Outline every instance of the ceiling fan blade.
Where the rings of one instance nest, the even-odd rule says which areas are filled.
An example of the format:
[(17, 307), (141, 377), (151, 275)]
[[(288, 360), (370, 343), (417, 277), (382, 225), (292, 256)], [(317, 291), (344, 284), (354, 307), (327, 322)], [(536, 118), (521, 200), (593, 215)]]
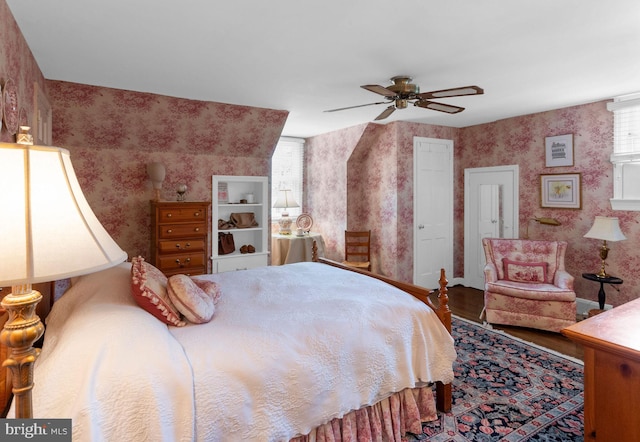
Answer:
[(394, 105), (390, 106), (386, 109), (379, 115), (374, 119), (374, 121), (381, 120), (386, 118), (392, 114), (395, 110), (396, 109)]
[(461, 112), (466, 108), (445, 104), (424, 100), (419, 100), (414, 103), (415, 107), (416, 106), (429, 109), (447, 113), (453, 114)]
[(388, 97), (395, 97), (396, 93), (391, 90), (379, 85), (362, 85), (361, 87), (372, 92)]
[(436, 91), (426, 92), (418, 94), (418, 98), (419, 97), (423, 99), (440, 98), (454, 97), (458, 96), (479, 95), (484, 94), (484, 90), (477, 86), (467, 86), (463, 87), (442, 90)]
[(333, 112), (351, 109), (369, 106), (373, 105), (384, 104), (388, 103), (388, 101), (384, 101), (386, 102), (381, 102), (371, 103), (353, 106), (346, 107), (328, 110), (323, 111), (325, 112)]

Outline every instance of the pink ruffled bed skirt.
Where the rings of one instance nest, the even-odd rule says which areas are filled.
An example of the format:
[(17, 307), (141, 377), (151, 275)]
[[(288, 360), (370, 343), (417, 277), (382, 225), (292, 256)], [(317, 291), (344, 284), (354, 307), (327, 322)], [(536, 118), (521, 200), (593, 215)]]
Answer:
[(432, 388), (428, 386), (414, 389), (406, 389), (391, 396), (375, 404), (348, 413), (341, 418), (336, 418), (331, 421), (312, 430), (309, 434), (291, 439), (290, 442), (356, 442), (387, 441), (401, 442), (404, 435), (408, 432), (416, 434), (422, 433), (422, 422), (437, 420), (437, 413)]

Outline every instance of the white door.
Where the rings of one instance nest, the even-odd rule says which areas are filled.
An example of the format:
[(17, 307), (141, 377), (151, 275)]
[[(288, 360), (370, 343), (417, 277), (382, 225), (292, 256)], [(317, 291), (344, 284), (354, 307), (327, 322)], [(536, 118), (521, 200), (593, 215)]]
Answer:
[(471, 287), (484, 290), (484, 272), (485, 258), (482, 246), (482, 238), (491, 237), (518, 238), (519, 196), (519, 167), (515, 165), (494, 167), (470, 169), (465, 169), (465, 238), (464, 243), (465, 251), (464, 261), (465, 285)]
[(453, 141), (427, 138), (414, 137), (414, 284), (428, 288), (437, 288), (440, 275), (440, 269), (444, 268), (449, 278), (453, 277)]

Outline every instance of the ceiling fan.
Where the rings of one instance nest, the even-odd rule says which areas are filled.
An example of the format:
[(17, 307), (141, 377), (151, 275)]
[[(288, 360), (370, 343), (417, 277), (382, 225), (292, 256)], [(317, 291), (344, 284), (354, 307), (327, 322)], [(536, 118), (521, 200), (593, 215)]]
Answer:
[(477, 86), (468, 86), (429, 92), (420, 93), (419, 85), (411, 84), (412, 78), (408, 76), (396, 76), (391, 78), (392, 85), (385, 87), (378, 85), (363, 85), (360, 87), (383, 96), (388, 100), (379, 102), (365, 104), (328, 110), (324, 112), (333, 112), (362, 107), (374, 105), (385, 104), (391, 102), (393, 103), (374, 119), (381, 120), (387, 118), (397, 109), (405, 109), (410, 102), (415, 106), (452, 114), (462, 112), (465, 108), (457, 106), (431, 101), (433, 99), (472, 95), (479, 95), (484, 93), (483, 89)]

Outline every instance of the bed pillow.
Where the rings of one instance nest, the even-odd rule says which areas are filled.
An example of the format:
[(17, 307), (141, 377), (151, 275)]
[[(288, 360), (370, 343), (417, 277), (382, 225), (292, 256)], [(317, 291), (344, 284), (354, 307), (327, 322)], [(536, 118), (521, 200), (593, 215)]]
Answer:
[(214, 305), (218, 303), (219, 298), (220, 300), (221, 292), (218, 284), (212, 281), (196, 279), (193, 279), (195, 284), (212, 298)]
[(547, 262), (524, 262), (514, 261), (504, 258), (503, 261), (505, 280), (516, 282), (533, 283), (545, 283), (546, 281)]
[(178, 274), (171, 276), (168, 280), (167, 289), (169, 297), (174, 304), (187, 320), (193, 323), (199, 324), (208, 322), (212, 319), (215, 309), (213, 298), (203, 290), (187, 275)]
[(145, 262), (143, 257), (139, 257), (132, 258), (131, 275), (131, 290), (133, 297), (138, 305), (161, 321), (169, 325), (180, 326), (187, 325), (181, 319), (179, 313), (169, 298), (166, 287), (167, 285), (167, 277), (159, 270), (150, 264)]

